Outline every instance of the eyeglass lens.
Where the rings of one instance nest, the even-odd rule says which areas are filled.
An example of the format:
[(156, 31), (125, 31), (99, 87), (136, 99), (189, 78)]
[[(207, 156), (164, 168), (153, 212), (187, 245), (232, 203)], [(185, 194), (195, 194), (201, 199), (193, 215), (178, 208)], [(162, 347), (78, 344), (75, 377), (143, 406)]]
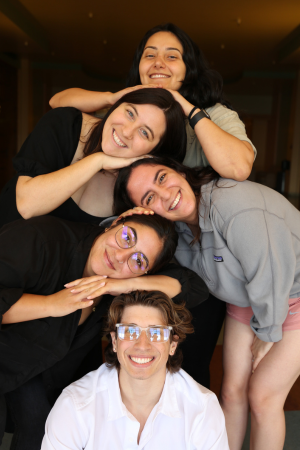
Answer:
[[(137, 243), (137, 239), (135, 231), (129, 226), (123, 225), (123, 227), (119, 229), (116, 233), (116, 240), (119, 247), (125, 249), (134, 247)], [(147, 272), (148, 265), (148, 261), (146, 257), (143, 253), (139, 252), (135, 252), (129, 257), (128, 262), (129, 267), (132, 272), (137, 274)]]
[[(139, 339), (142, 331), (142, 328), (138, 326), (128, 325), (124, 325), (120, 324), (117, 328), (118, 337), (122, 340), (127, 340), (131, 341)], [(159, 326), (155, 327), (150, 327), (146, 328), (146, 334), (148, 338), (151, 342), (167, 342), (170, 336), (170, 330), (168, 327)]]
[(116, 235), (116, 239), (118, 244), (121, 248), (131, 248), (135, 246), (137, 241), (136, 235), (134, 231), (131, 227), (123, 225), (123, 227), (117, 231)]

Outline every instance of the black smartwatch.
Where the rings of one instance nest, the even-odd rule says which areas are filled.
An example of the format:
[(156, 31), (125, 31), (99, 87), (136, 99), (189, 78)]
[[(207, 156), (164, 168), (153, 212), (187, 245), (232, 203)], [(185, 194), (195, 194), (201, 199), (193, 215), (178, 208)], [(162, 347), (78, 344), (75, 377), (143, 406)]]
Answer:
[(195, 126), (201, 119), (206, 118), (210, 120), (211, 120), (210, 116), (205, 109), (202, 109), (191, 118), (190, 117), (191, 115), (197, 107), (196, 107), (194, 108), (193, 108), (189, 116), (189, 123), (193, 130)]

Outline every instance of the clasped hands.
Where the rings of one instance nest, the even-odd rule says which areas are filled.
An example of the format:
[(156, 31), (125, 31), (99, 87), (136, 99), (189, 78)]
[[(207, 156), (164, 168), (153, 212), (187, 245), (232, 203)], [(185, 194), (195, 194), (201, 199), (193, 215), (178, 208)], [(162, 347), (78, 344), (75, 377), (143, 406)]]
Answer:
[(131, 292), (134, 288), (133, 282), (134, 278), (120, 279), (107, 278), (107, 276), (94, 275), (90, 277), (82, 278), (66, 284), (64, 289), (47, 297), (49, 312), (51, 317), (61, 317), (72, 313), (79, 309), (83, 309), (89, 307), (94, 304), (94, 299), (98, 298), (105, 294), (115, 295)]

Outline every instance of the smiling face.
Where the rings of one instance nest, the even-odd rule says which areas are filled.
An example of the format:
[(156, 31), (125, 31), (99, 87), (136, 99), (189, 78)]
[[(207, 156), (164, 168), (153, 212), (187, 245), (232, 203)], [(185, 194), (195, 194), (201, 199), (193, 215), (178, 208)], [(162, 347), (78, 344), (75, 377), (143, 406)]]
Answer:
[(105, 123), (102, 136), (102, 148), (103, 152), (110, 156), (123, 157), (128, 158), (148, 154), (158, 144), (164, 133), (166, 128), (166, 121), (164, 113), (161, 109), (156, 106), (147, 104), (143, 105), (136, 105), (123, 103), (110, 114)]
[[(113, 344), (117, 351), (117, 355), (120, 365), (120, 377), (128, 377), (141, 380), (145, 380), (153, 376), (159, 377), (164, 379), (166, 374), (166, 366), (169, 355), (174, 353), (178, 344), (170, 341), (163, 343), (149, 341), (144, 330), (138, 340), (132, 341), (121, 340), (116, 338), (116, 332), (111, 332)], [(121, 317), (121, 323), (128, 324), (134, 324), (143, 327), (147, 327), (151, 325), (167, 325), (161, 312), (158, 308), (140, 305), (126, 306)]]
[(151, 270), (158, 255), (162, 248), (162, 242), (154, 230), (147, 226), (132, 222), (126, 222), (126, 225), (131, 227), (135, 231), (137, 238), (137, 243), (135, 247), (125, 249), (118, 246), (116, 239), (116, 233), (122, 228), (121, 224), (109, 230), (98, 237), (92, 247), (85, 268), (85, 276), (102, 275), (106, 275), (111, 278), (117, 278), (124, 279), (139, 276), (130, 270), (128, 263), (128, 259), (133, 253), (140, 252), (144, 255), (149, 263), (147, 270)]
[(183, 58), (183, 49), (182, 45), (176, 36), (170, 32), (158, 32), (150, 37), (146, 44), (145, 48), (140, 61), (139, 68), (140, 78), (142, 84), (161, 84), (163, 88), (176, 90), (180, 89), (186, 73), (186, 67)]
[(192, 225), (198, 225), (198, 218), (197, 201), (194, 193), (191, 187), (183, 175), (165, 166), (159, 165), (149, 165), (145, 166), (141, 165), (133, 169), (127, 186), (127, 190), (130, 197), (136, 206), (150, 207), (155, 213), (172, 221), (182, 221)]

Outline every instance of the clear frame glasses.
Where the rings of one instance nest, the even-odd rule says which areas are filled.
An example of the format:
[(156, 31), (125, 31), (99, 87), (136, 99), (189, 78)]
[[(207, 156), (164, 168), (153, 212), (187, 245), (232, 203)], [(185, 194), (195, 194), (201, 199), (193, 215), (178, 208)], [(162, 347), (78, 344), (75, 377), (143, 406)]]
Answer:
[[(118, 229), (115, 234), (115, 239), (118, 246), (123, 249), (133, 248), (137, 243), (137, 236), (135, 230), (129, 226), (123, 224), (122, 228)], [(146, 273), (149, 266), (149, 262), (147, 258), (143, 253), (139, 252), (133, 252), (129, 257), (127, 261), (128, 266), (131, 271), (136, 274), (142, 274)]]
[(118, 323), (116, 325), (117, 331), (117, 335), (120, 340), (134, 341), (139, 339), (143, 330), (145, 330), (147, 338), (151, 342), (165, 343), (169, 341), (171, 331), (173, 330), (173, 326), (167, 326), (155, 325), (147, 327), (141, 327), (137, 325), (133, 324), (124, 324)]

